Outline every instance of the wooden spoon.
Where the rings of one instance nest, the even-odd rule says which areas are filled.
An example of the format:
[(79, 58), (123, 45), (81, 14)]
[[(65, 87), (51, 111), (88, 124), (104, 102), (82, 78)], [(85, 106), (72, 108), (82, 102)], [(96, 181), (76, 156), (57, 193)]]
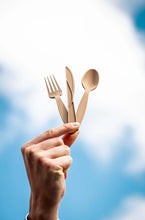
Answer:
[(76, 121), (80, 123), (81, 123), (85, 113), (87, 105), (88, 100), (89, 92), (95, 89), (97, 86), (99, 82), (99, 76), (98, 72), (94, 69), (91, 69), (87, 71), (84, 75), (82, 79), (82, 86), (84, 87), (85, 91), (83, 96), (78, 107), (76, 115)]

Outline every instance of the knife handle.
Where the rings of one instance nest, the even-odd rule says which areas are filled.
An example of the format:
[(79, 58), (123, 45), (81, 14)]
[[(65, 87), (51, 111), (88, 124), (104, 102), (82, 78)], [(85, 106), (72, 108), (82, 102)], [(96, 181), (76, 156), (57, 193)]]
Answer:
[(75, 112), (74, 103), (72, 100), (68, 105), (68, 122), (76, 122), (76, 117)]
[(68, 122), (68, 113), (66, 108), (63, 102), (60, 97), (61, 96), (57, 96), (55, 97), (58, 109), (63, 122), (66, 123)]
[(85, 90), (84, 94), (80, 102), (77, 110), (76, 117), (77, 122), (81, 123), (83, 119), (86, 109), (88, 100), (89, 92)]

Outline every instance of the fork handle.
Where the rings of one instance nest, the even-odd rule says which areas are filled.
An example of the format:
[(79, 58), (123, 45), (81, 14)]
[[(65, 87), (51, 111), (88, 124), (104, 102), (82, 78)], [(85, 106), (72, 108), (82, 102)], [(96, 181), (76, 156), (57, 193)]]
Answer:
[(68, 112), (63, 102), (64, 101), (62, 101), (60, 96), (57, 96), (55, 97), (58, 109), (63, 122), (66, 123), (68, 122)]
[(76, 115), (76, 121), (80, 123), (82, 122), (86, 109), (88, 100), (89, 92), (90, 91), (85, 90), (84, 94), (79, 104)]

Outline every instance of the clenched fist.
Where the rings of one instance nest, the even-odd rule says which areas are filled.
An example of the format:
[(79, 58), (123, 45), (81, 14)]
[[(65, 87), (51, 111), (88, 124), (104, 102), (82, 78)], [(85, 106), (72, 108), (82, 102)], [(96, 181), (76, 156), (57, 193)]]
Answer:
[(56, 128), (51, 129), (41, 134), (34, 139), (23, 145), (21, 149), (29, 181), (31, 189), (30, 205), (29, 214), (29, 219), (36, 220), (58, 220), (58, 210), (59, 204), (65, 192), (65, 179), (67, 176), (67, 172), (72, 162), (72, 159), (70, 155), (70, 147), (73, 143), (77, 137), (79, 133), (79, 123), (68, 123)]

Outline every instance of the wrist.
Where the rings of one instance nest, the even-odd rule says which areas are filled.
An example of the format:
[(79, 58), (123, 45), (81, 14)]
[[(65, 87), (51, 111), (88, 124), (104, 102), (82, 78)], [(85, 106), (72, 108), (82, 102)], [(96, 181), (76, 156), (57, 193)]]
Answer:
[(47, 203), (49, 202), (45, 202), (41, 199), (33, 199), (31, 194), (30, 202), (29, 215), (29, 219), (32, 220), (58, 220), (58, 212), (59, 204), (52, 204), (54, 205)]

